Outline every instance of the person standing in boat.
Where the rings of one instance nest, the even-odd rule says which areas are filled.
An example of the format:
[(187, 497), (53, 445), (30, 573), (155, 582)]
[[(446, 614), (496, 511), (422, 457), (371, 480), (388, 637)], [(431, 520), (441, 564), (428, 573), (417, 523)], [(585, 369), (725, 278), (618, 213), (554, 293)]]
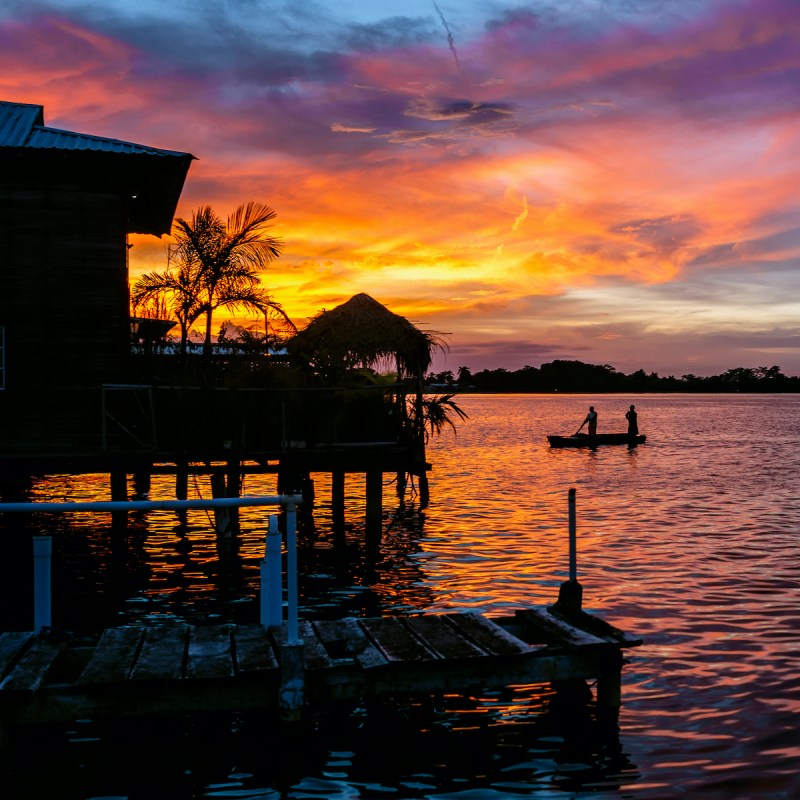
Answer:
[(587, 430), (589, 436), (596, 436), (598, 415), (593, 406), (589, 406), (589, 411), (585, 419), (576, 433), (580, 432), (584, 425), (588, 425)]
[(638, 427), (638, 416), (634, 405), (630, 405), (629, 410), (626, 412), (625, 417), (628, 422), (628, 436), (638, 436), (639, 432)]

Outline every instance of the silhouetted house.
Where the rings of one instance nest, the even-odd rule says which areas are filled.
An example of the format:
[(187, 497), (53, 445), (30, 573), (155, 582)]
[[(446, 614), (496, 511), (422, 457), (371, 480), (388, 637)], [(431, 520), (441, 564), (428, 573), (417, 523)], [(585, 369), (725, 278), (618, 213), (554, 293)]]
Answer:
[(0, 458), (14, 456), (77, 456), (100, 452), (102, 423), (101, 386), (126, 381), (131, 338), (127, 257), (129, 233), (160, 235), (169, 233), (192, 155), (122, 141), (45, 127), (42, 106), (0, 101)]

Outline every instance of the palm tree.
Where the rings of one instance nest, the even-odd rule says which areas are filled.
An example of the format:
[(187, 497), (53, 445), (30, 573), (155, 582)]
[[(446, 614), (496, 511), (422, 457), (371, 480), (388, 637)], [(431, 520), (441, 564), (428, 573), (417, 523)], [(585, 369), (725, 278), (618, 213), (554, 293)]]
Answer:
[(169, 264), (163, 273), (153, 272), (145, 274), (137, 281), (132, 290), (131, 299), (134, 306), (153, 301), (165, 301), (168, 309), (179, 323), (181, 333), (180, 350), (181, 355), (185, 355), (190, 327), (204, 311), (199, 301), (197, 281), (199, 271), (191, 268), (190, 262), (184, 262), (175, 269)]
[(136, 303), (155, 296), (168, 296), (171, 309), (181, 327), (181, 352), (184, 353), (190, 325), (204, 314), (206, 319), (204, 354), (209, 355), (211, 351), (211, 335), (214, 311), (219, 308), (243, 307), (263, 313), (270, 309), (284, 317), (292, 328), (291, 322), (278, 304), (272, 301), (260, 285), (258, 273), (281, 254), (282, 242), (267, 231), (276, 216), (276, 212), (266, 205), (252, 202), (237, 208), (225, 223), (208, 205), (194, 212), (190, 220), (176, 218), (174, 225), (174, 243), (169, 253), (167, 270), (163, 273), (150, 273), (142, 277), (133, 288), (132, 298)]
[[(454, 393), (442, 395), (437, 395), (430, 397), (424, 397), (421, 402), (409, 404), (409, 418), (412, 425), (421, 428), (425, 443), (429, 442), (430, 438), (435, 435), (440, 435), (444, 429), (449, 426), (455, 433), (456, 429), (454, 417), (464, 420), (468, 419), (468, 414), (453, 399)], [(421, 413), (421, 418), (417, 418)]]
[(197, 285), (202, 312), (206, 314), (206, 332), (203, 352), (210, 355), (213, 312), (220, 307), (231, 307), (239, 305), (263, 312), (269, 302), (261, 289), (257, 273), (281, 255), (282, 242), (267, 231), (276, 216), (275, 211), (266, 205), (252, 202), (237, 208), (225, 223), (208, 205), (194, 212), (190, 221), (180, 218), (175, 219), (175, 256), (179, 262), (195, 264), (198, 270)]

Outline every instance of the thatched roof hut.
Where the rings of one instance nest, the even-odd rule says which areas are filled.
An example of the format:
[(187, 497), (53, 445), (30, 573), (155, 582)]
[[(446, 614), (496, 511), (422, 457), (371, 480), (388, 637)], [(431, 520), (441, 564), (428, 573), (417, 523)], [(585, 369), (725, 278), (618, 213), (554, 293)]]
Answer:
[(443, 346), (436, 334), (421, 331), (405, 318), (394, 313), (365, 293), (359, 293), (334, 309), (321, 311), (287, 345), (291, 352), (326, 376), (357, 367), (397, 369), (398, 378), (421, 378), (430, 366), (434, 352)]

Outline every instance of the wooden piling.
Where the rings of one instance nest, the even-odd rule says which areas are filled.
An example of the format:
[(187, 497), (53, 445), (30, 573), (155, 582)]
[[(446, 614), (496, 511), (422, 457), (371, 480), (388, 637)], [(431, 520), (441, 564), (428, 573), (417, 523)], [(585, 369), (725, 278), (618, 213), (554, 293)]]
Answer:
[(398, 471), (396, 475), (396, 496), (402, 501), (404, 500), (407, 483), (407, 473), (404, 471)]
[(621, 651), (614, 651), (609, 656), (608, 663), (605, 669), (597, 675), (596, 692), (596, 710), (598, 718), (601, 722), (617, 724), (622, 700), (622, 675), (623, 657)]
[[(226, 471), (226, 497), (239, 497), (241, 494), (241, 488), (242, 484), (240, 463), (238, 457), (231, 455), (228, 460)], [(239, 516), (239, 507), (230, 507), (229, 512), (230, 529), (234, 533), (239, 533), (240, 529)]]
[[(175, 489), (176, 499), (180, 500), (184, 500), (188, 499), (188, 480), (189, 476), (188, 463), (184, 461), (176, 461), (175, 468)], [(185, 510), (177, 511), (179, 526), (185, 530), (188, 526), (188, 516)]]
[(335, 544), (340, 545), (344, 543), (345, 529), (345, 474), (343, 470), (334, 470), (331, 475), (331, 502), (332, 524), (334, 540)]
[(151, 486), (151, 476), (149, 467), (138, 469), (133, 473), (133, 485), (135, 496), (142, 498), (146, 498), (149, 494)]
[(429, 504), (429, 483), (427, 475), (425, 472), (421, 472), (418, 476), (420, 497), (419, 505), (420, 509), (425, 509)]
[(382, 472), (378, 470), (371, 470), (366, 473), (366, 545), (368, 553), (375, 555), (380, 552), (382, 529)]
[[(227, 508), (214, 508), (215, 526), (215, 530), (219, 536), (231, 536), (233, 532), (230, 510)], [(210, 475), (210, 481), (213, 498), (224, 498), (228, 496), (225, 475), (221, 471)]]
[[(110, 479), (111, 501), (128, 501), (127, 492), (127, 475), (125, 471), (117, 469), (110, 472)], [(127, 524), (128, 516), (126, 511), (115, 511), (111, 513), (112, 527), (112, 536), (118, 534), (124, 535), (127, 528)]]
[(176, 499), (180, 500), (184, 500), (188, 499), (188, 479), (189, 475), (188, 464), (184, 462), (176, 463), (175, 474), (176, 478), (175, 487), (175, 491)]
[(304, 685), (305, 681), (304, 658), (304, 643), (300, 643), (284, 643), (281, 647), (281, 658), (280, 662), (281, 680), (279, 695), (279, 711), (282, 720), (288, 722), (301, 721), (304, 703)]

